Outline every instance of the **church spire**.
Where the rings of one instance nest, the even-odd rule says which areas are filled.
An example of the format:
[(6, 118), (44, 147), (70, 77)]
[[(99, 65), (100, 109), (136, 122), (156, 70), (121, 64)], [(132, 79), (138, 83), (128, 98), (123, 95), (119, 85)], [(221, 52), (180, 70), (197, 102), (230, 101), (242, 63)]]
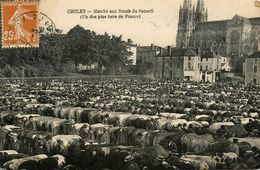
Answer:
[(184, 0), (183, 4), (183, 8), (186, 9), (191, 9), (192, 8), (192, 4), (191, 0)]
[(204, 0), (198, 0), (197, 3), (196, 11), (199, 12), (204, 12), (205, 8), (204, 7)]
[(204, 20), (206, 21), (204, 22), (208, 21), (208, 9), (206, 7), (205, 18)]

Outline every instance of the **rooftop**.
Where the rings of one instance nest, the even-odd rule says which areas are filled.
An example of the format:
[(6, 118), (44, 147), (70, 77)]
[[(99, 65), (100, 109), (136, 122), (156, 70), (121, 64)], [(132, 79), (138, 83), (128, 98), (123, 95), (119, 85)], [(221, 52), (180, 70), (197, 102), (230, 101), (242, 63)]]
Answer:
[(152, 51), (159, 50), (161, 47), (154, 45), (153, 47), (151, 46), (137, 46), (137, 51)]
[(256, 51), (256, 52), (246, 58), (260, 58), (260, 51)]
[[(192, 57), (194, 56), (198, 56), (192, 49), (188, 48), (178, 48), (174, 47), (176, 48), (170, 48), (170, 56), (168, 50), (164, 49), (162, 52), (162, 57), (166, 57), (173, 56), (171, 57), (184, 56)], [(159, 56), (161, 55), (159, 54), (158, 54)]]
[(260, 25), (260, 17), (255, 17), (257, 18), (249, 18), (250, 21), (252, 25)]
[(209, 51), (201, 55), (201, 58), (221, 58), (219, 55), (214, 52)]
[(242, 17), (244, 16), (235, 15), (232, 19), (224, 20), (211, 21), (198, 23), (196, 26), (197, 29), (201, 28), (210, 27), (212, 29), (217, 29), (222, 28), (222, 29), (226, 27), (228, 23), (228, 21), (231, 21), (237, 19), (242, 20), (247, 23), (249, 24), (251, 23), (253, 25), (260, 25), (260, 17), (250, 18)]

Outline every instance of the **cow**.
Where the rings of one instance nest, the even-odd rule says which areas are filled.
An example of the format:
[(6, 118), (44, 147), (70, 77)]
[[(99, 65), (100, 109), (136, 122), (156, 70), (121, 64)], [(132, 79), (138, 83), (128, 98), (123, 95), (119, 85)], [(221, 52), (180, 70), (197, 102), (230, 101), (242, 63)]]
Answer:
[(29, 155), (22, 153), (18, 153), (16, 154), (12, 154), (4, 155), (0, 155), (0, 166), (2, 167), (4, 163), (5, 163), (14, 159), (18, 159), (28, 157)]
[(215, 159), (210, 156), (196, 155), (184, 155), (179, 159), (190, 162), (195, 168), (196, 169), (207, 169), (211, 170), (216, 169), (216, 165), (217, 163)]
[(194, 133), (190, 133), (188, 134), (184, 134), (181, 138), (181, 143), (183, 147), (183, 152), (193, 152), (197, 154), (208, 152), (211, 144), (214, 143), (214, 139), (212, 135), (208, 134), (204, 135), (198, 135)]
[(38, 169), (40, 170), (44, 170), (48, 169), (49, 170), (60, 169), (64, 166), (66, 162), (65, 161), (65, 157), (61, 155), (55, 154), (57, 155), (54, 155), (45, 159), (42, 159), (38, 161), (38, 167), (39, 165)]
[[(48, 158), (47, 157), (47, 155), (43, 154), (39, 154), (41, 155), (36, 155), (28, 157), (18, 159), (14, 159), (7, 162), (3, 164), (3, 167), (11, 170), (16, 170), (20, 168), (21, 169), (26, 167), (28, 170), (28, 167), (33, 167), (33, 168), (37, 167), (35, 168), (39, 167), (37, 166), (37, 162), (40, 160)], [(28, 164), (26, 163), (27, 161), (28, 163)]]

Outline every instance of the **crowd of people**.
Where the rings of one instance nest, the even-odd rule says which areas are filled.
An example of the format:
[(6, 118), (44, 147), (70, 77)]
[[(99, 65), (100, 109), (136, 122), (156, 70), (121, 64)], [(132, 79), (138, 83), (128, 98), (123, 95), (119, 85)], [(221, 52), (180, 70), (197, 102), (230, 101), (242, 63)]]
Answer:
[[(30, 83), (7, 83), (0, 85), (0, 113), (1, 121), (0, 150), (15, 150), (20, 154), (27, 154), (31, 156), (45, 153), (49, 158), (58, 154), (64, 156), (66, 161), (62, 168), (73, 169), (129, 169), (133, 170), (146, 169), (251, 169), (260, 168), (260, 86), (249, 84), (227, 82), (210, 84), (199, 82), (194, 82), (151, 80), (113, 80), (99, 81), (82, 81), (64, 82), (58, 81)], [(2, 162), (4, 155), (0, 159), (1, 165), (8, 169), (10, 164), (6, 164), (11, 158), (6, 161)], [(34, 168), (38, 166), (34, 163)]]

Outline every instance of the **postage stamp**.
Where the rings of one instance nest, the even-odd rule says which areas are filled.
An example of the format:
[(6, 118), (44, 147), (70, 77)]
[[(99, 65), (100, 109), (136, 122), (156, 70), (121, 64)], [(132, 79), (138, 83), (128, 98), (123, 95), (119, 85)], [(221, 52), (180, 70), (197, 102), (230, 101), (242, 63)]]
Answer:
[(38, 13), (39, 5), (38, 1), (30, 0), (23, 0), (7, 1), (3, 0), (1, 4), (2, 4), (2, 48), (36, 47), (40, 46), (39, 45), (39, 41), (38, 28), (39, 24), (38, 19)]

